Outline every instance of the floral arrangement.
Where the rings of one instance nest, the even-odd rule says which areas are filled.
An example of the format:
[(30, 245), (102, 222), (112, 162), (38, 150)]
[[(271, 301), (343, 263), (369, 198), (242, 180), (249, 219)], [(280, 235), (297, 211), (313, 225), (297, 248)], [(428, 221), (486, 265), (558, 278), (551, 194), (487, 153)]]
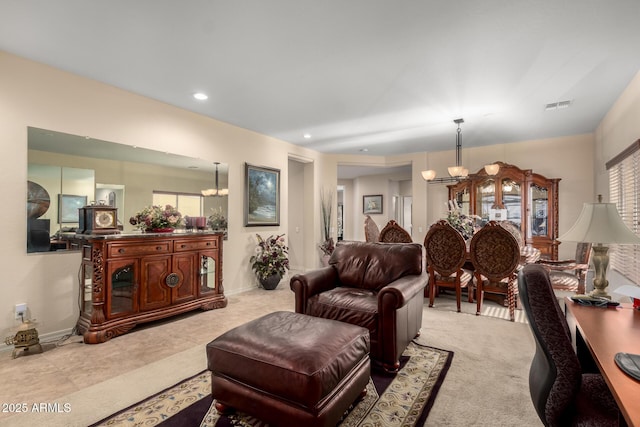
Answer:
[(224, 217), (222, 207), (218, 209), (211, 208), (212, 214), (208, 218), (207, 222), (209, 226), (212, 230), (226, 230), (228, 227), (228, 220)]
[(130, 218), (129, 223), (140, 229), (146, 230), (155, 229), (173, 229), (182, 225), (183, 221), (182, 214), (177, 209), (170, 205), (163, 206), (147, 206)]
[(275, 236), (272, 235), (264, 239), (258, 234), (256, 234), (258, 242), (255, 250), (255, 254), (251, 256), (250, 260), (251, 266), (257, 275), (258, 279), (263, 280), (273, 275), (278, 275), (282, 278), (289, 268), (288, 249), (285, 243), (284, 234)]
[(465, 240), (472, 238), (475, 231), (475, 223), (477, 219), (480, 219), (480, 217), (473, 215), (467, 215), (461, 212), (459, 208), (455, 202), (452, 206), (450, 202), (450, 208), (447, 214), (446, 219), (453, 228), (460, 232)]
[(323, 190), (320, 195), (323, 226), (323, 235), (324, 241), (319, 246), (324, 255), (331, 255), (335, 249), (335, 245), (333, 239), (330, 235), (330, 229), (332, 217), (333, 199), (333, 192), (329, 190)]

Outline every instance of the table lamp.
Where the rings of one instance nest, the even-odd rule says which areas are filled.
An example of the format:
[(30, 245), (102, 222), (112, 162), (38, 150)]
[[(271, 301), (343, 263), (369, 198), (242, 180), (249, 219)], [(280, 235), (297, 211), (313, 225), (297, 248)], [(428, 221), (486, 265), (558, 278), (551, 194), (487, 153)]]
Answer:
[(610, 299), (612, 297), (607, 293), (608, 281), (605, 276), (609, 261), (608, 248), (602, 244), (640, 244), (640, 238), (633, 233), (623, 222), (614, 203), (601, 203), (602, 196), (598, 195), (598, 203), (584, 203), (582, 211), (575, 224), (557, 240), (563, 241), (582, 242), (592, 243), (593, 256), (592, 258), (595, 269), (595, 276), (593, 281), (594, 289), (589, 295), (593, 297), (602, 297)]

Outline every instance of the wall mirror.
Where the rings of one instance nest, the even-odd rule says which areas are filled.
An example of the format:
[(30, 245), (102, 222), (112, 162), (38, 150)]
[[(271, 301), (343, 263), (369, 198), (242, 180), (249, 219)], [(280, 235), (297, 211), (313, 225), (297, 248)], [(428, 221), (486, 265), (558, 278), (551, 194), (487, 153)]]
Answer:
[(152, 205), (154, 201), (171, 199), (183, 215), (194, 217), (209, 217), (214, 214), (228, 219), (228, 164), (146, 149), (38, 128), (28, 127), (27, 239), (27, 252), (55, 252), (67, 250), (65, 243), (56, 238), (63, 232), (74, 232), (79, 223), (73, 213), (84, 203), (102, 203), (117, 207), (118, 223), (124, 233), (134, 232), (135, 228), (129, 223), (129, 218), (145, 206)]

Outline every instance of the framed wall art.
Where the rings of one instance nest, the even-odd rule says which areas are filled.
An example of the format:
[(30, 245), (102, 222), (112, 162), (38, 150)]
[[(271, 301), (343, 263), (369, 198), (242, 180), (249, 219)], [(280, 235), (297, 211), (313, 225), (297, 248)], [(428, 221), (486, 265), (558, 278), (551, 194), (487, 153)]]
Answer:
[(87, 196), (72, 195), (58, 194), (58, 223), (79, 223), (79, 213), (78, 209), (87, 205)]
[(272, 168), (257, 166), (245, 163), (245, 192), (244, 215), (244, 226), (278, 226), (280, 217), (280, 170)]
[(383, 214), (383, 208), (382, 204), (383, 200), (383, 195), (363, 195), (363, 214)]

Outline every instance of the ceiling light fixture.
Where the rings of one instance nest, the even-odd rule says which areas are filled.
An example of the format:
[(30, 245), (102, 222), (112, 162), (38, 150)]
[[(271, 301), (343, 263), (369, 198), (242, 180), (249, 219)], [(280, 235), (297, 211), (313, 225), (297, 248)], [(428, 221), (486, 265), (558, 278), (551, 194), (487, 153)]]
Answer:
[(460, 124), (465, 122), (463, 118), (452, 120), (457, 125), (456, 138), (456, 165), (448, 167), (448, 170), (450, 177), (436, 178), (436, 170), (427, 170), (421, 172), (423, 178), (430, 183), (453, 183), (467, 178), (469, 172), (468, 169), (463, 167), (461, 163), (461, 153), (462, 141)]
[(204, 94), (205, 93), (198, 92), (193, 94), (193, 97), (198, 100), (204, 100), (208, 99), (208, 95)]
[(311, 134), (307, 133), (306, 133), (302, 136), (306, 139), (310, 139), (311, 138)]
[(219, 162), (214, 162), (215, 166), (215, 189), (211, 189), (201, 190), (202, 196), (209, 197), (218, 197), (227, 196), (229, 192), (227, 188), (219, 188), (219, 175), (218, 168)]

